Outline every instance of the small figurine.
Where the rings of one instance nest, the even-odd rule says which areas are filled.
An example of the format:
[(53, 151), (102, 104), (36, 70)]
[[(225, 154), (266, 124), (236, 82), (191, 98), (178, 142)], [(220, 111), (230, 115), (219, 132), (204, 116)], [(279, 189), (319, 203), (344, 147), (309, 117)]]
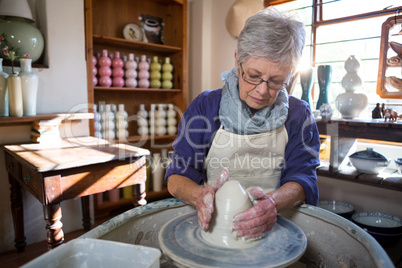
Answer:
[(381, 118), (384, 118), (385, 107), (385, 103), (382, 103), (381, 108)]
[(380, 103), (377, 103), (375, 108), (373, 109), (372, 113), (372, 117), (373, 119), (382, 118), (381, 114), (382, 112), (381, 113)]
[(398, 117), (397, 112), (389, 108), (384, 110), (384, 121), (386, 122), (388, 118), (389, 120), (390, 121), (397, 121)]

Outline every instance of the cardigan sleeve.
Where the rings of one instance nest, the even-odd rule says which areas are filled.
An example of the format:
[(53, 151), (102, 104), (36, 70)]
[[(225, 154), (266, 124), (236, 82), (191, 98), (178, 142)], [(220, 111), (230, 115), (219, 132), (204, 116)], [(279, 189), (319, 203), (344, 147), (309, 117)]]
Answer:
[(306, 103), (293, 97), (289, 97), (289, 117), (285, 125), (288, 132), (289, 139), (285, 152), (285, 160), (281, 175), (280, 186), (291, 181), (299, 183), (303, 188), (305, 192), (307, 204), (316, 205), (319, 197), (319, 193), (317, 183), (316, 168), (320, 165), (319, 154), (320, 143), (319, 134), (315, 120), (312, 115), (310, 108)]
[(186, 176), (198, 184), (203, 184), (205, 180), (204, 163), (207, 154), (213, 139), (214, 134), (220, 125), (218, 117), (219, 105), (221, 97), (221, 89), (216, 90), (209, 90), (202, 93), (192, 102), (184, 113), (178, 127), (178, 135), (173, 144), (174, 153), (170, 154), (171, 162), (166, 169), (165, 178), (166, 182), (172, 174), (176, 174)]

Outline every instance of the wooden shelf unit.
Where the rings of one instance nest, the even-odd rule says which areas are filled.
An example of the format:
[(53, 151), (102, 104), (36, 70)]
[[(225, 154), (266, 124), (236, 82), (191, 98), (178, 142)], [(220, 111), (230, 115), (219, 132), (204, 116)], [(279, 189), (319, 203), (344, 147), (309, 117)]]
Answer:
[[(187, 87), (187, 0), (123, 0), (119, 1), (111, 0), (85, 0), (86, 55), (87, 63), (88, 91), (88, 103), (95, 104), (103, 102), (107, 104), (124, 104), (129, 117), (134, 115), (138, 112), (140, 104), (144, 104), (148, 112), (151, 104), (174, 104), (178, 112), (177, 121), (178, 123), (181, 115), (187, 107), (188, 98)], [(108, 87), (94, 86), (92, 80), (92, 57), (100, 53), (103, 49), (107, 49), (109, 54), (119, 51), (121, 57), (133, 52), (136, 58), (146, 54), (147, 59), (157, 56), (162, 64), (167, 56), (173, 66), (173, 89)], [(123, 34), (123, 29), (126, 24), (133, 23), (140, 25), (139, 17), (142, 13), (162, 18), (164, 24), (163, 29), (163, 38), (164, 44), (156, 44), (124, 39)], [(125, 140), (135, 146), (140, 141), (145, 141), (143, 147), (153, 152), (159, 152), (160, 148), (159, 144), (170, 146), (176, 136), (170, 135), (151, 137), (142, 137), (138, 135), (136, 122), (129, 121), (128, 129), (129, 137)], [(95, 214), (105, 212), (105, 209), (113, 209), (123, 204), (115, 203), (109, 203), (104, 207), (99, 208), (98, 212), (95, 208)], [(90, 133), (94, 134), (93, 122), (90, 122)], [(148, 191), (147, 196), (151, 197), (156, 194)]]

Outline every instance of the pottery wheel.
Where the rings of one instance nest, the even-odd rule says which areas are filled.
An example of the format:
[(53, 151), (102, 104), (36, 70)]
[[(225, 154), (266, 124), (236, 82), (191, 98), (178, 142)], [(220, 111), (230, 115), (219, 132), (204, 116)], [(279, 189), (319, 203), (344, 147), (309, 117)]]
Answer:
[(307, 240), (303, 231), (296, 225), (290, 221), (279, 216), (276, 223), (273, 228), (264, 238), (257, 242), (252, 247), (243, 249), (233, 249), (216, 246), (204, 240), (201, 236), (201, 229), (198, 223), (197, 212), (191, 212), (179, 216), (167, 222), (161, 229), (159, 233), (159, 245), (165, 256), (181, 267), (283, 267), (287, 266), (295, 262), (304, 254), (307, 244)]

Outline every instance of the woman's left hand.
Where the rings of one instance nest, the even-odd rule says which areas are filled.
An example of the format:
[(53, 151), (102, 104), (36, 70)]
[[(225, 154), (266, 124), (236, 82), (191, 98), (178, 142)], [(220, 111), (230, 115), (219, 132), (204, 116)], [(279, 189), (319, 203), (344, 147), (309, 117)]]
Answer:
[(239, 213), (234, 216), (233, 225), (233, 231), (235, 231), (237, 237), (243, 237), (246, 239), (252, 239), (259, 238), (263, 237), (266, 233), (270, 231), (276, 222), (277, 210), (276, 212), (275, 203), (272, 198), (264, 194), (263, 190), (259, 187), (255, 187), (250, 190), (249, 194), (254, 204), (251, 208)]

